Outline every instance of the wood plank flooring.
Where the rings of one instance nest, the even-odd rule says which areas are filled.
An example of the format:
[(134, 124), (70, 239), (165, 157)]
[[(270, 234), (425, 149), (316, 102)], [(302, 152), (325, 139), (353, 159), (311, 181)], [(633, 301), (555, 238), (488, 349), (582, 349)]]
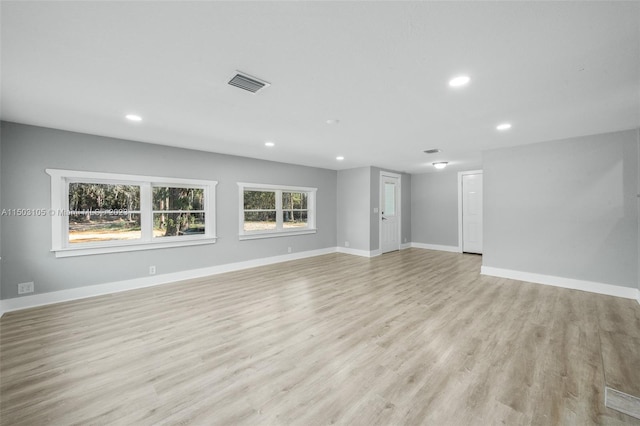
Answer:
[[(637, 325), (640, 307), (635, 301), (479, 275), (480, 256), (411, 249), (368, 259), (338, 253), (200, 279), (5, 314), (0, 323), (0, 425), (69, 425), (76, 424), (167, 425), (182, 424), (311, 425), (334, 424), (351, 425), (593, 425), (640, 425), (640, 421), (604, 406), (605, 371), (600, 333), (613, 333)], [(621, 363), (616, 380), (637, 366), (624, 364), (624, 356), (615, 352)], [(618, 350), (640, 353), (636, 340)]]
[[(613, 310), (605, 309), (600, 311), (613, 319), (603, 317), (600, 322), (601, 326), (600, 338), (606, 386), (605, 405), (640, 419), (640, 310), (635, 307), (628, 308), (623, 304)], [(620, 317), (625, 318), (625, 321), (620, 321)]]

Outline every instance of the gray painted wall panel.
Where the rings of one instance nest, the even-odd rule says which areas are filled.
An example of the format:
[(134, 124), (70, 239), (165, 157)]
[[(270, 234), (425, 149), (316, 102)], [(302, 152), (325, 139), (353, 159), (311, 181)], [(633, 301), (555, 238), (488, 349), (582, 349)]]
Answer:
[[(3, 184), (2, 177), (2, 163), (3, 165), (2, 158), (2, 135), (0, 131), (0, 213), (2, 210), (2, 195), (3, 191), (2, 182)], [(1, 290), (2, 286), (2, 246), (1, 242), (2, 238), (2, 215), (0, 215), (0, 299), (2, 294)], [(0, 315), (2, 315), (2, 312), (0, 312)]]
[(341, 247), (345, 247), (345, 242), (349, 241), (349, 248), (359, 250), (370, 251), (370, 217), (369, 210), (371, 194), (369, 190), (370, 186), (370, 167), (354, 168), (337, 172), (337, 185), (338, 189), (337, 204), (337, 245)]
[(380, 210), (378, 213), (374, 213), (374, 208), (380, 209), (380, 174), (381, 169), (376, 167), (369, 167), (370, 175), (370, 193), (369, 216), (370, 220), (369, 224), (370, 242), (369, 250), (373, 251), (380, 249), (380, 240), (379, 236), (380, 232), (380, 223), (381, 219)]
[[(375, 167), (363, 167), (338, 171), (338, 245), (344, 247), (345, 240), (350, 242), (350, 248), (370, 252), (379, 250), (379, 213), (374, 213), (374, 208), (379, 207), (380, 199), (380, 173), (382, 169)], [(411, 176), (407, 174), (401, 174), (401, 183), (402, 193), (401, 197), (402, 229), (401, 241), (411, 242)], [(389, 170), (394, 173), (400, 173)]]
[(458, 247), (458, 203), (457, 172), (438, 172), (413, 175), (411, 189), (411, 206), (412, 214), (411, 218), (413, 242), (428, 244)]
[(402, 236), (401, 243), (408, 243), (412, 242), (412, 192), (412, 176), (403, 172), (402, 177)]
[(525, 146), (487, 151), (484, 155), (484, 248), (483, 265), (493, 267), (610, 284), (636, 288), (638, 281), (638, 207), (636, 194), (638, 187), (638, 147), (636, 130), (627, 131), (539, 143)]
[[(2, 151), (1, 158), (2, 207), (7, 208), (50, 208), (50, 179), (44, 169), (51, 168), (217, 180), (217, 228), (219, 240), (213, 245), (161, 249), (57, 259), (51, 251), (51, 222), (49, 217), (4, 217), (1, 224), (2, 284), (0, 297), (4, 299), (17, 296), (17, 283), (35, 280), (36, 293), (47, 292), (147, 276), (149, 265), (156, 265), (158, 274), (168, 273), (286, 254), (290, 245), (294, 253), (336, 246), (336, 205), (337, 171), (328, 170), (162, 146), (10, 123), (1, 123)], [(238, 241), (238, 181), (301, 186), (317, 187), (317, 234), (244, 241)]]

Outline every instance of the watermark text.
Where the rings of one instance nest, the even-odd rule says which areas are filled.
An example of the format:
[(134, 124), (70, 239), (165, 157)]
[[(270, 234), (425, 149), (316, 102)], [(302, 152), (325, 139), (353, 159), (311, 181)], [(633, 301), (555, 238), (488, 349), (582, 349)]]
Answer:
[(130, 214), (130, 211), (126, 209), (106, 209), (70, 210), (65, 209), (25, 208), (16, 208), (14, 209), (2, 209), (0, 212), (0, 216), (7, 217), (32, 217), (55, 216), (126, 216)]

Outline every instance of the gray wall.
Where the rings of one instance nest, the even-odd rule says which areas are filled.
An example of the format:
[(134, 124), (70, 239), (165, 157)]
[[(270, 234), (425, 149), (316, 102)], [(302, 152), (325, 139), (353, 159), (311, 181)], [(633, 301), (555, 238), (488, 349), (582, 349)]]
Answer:
[(457, 172), (437, 172), (413, 175), (411, 187), (411, 217), (413, 242), (418, 243), (458, 247), (458, 203)]
[[(1, 191), (3, 208), (50, 208), (50, 178), (44, 170), (51, 168), (217, 180), (217, 231), (219, 239), (217, 244), (56, 259), (51, 251), (51, 222), (49, 217), (4, 217), (1, 224), (2, 282), (0, 297), (4, 299), (17, 296), (17, 283), (34, 280), (37, 293), (46, 292), (147, 276), (149, 265), (156, 265), (158, 274), (175, 272), (285, 254), (288, 246), (298, 252), (336, 246), (336, 199), (337, 171), (299, 166), (148, 144), (10, 123), (1, 123)], [(317, 234), (238, 241), (238, 181), (317, 187)]]
[[(380, 232), (380, 225), (379, 221), (381, 221), (380, 206), (380, 169), (376, 167), (369, 167), (370, 178), (369, 193), (370, 191), (369, 216), (369, 227), (370, 243), (369, 250), (373, 251), (380, 249), (380, 240), (379, 236)], [(374, 213), (374, 208), (378, 208), (378, 213)]]
[[(0, 131), (0, 213), (2, 210), (2, 171), (2, 134)], [(2, 235), (1, 231), (2, 229), (2, 215), (0, 215), (0, 298), (1, 300), (2, 276), (2, 243), (1, 245)], [(0, 310), (0, 316), (2, 313)]]
[(349, 241), (349, 248), (366, 251), (370, 251), (370, 200), (371, 196), (370, 189), (370, 167), (366, 167), (337, 171), (337, 246), (346, 247), (345, 242)]
[(412, 241), (413, 230), (412, 225), (412, 190), (413, 180), (411, 175), (403, 173), (401, 177), (402, 183), (402, 222), (402, 236), (401, 243), (411, 243)]
[[(374, 208), (379, 208), (380, 198), (380, 173), (383, 169), (376, 167), (363, 167), (338, 171), (338, 246), (345, 247), (345, 241), (349, 241), (351, 248), (371, 252), (379, 249), (379, 213), (374, 213)], [(411, 242), (411, 175), (390, 170), (385, 170), (401, 175), (401, 226), (402, 230), (401, 242)]]
[(636, 196), (638, 188), (638, 153), (637, 130), (627, 131), (539, 143), (525, 146), (487, 151), (483, 157), (484, 180), (484, 246), (483, 265), (487, 266), (597, 282), (629, 287), (638, 286), (638, 208)]

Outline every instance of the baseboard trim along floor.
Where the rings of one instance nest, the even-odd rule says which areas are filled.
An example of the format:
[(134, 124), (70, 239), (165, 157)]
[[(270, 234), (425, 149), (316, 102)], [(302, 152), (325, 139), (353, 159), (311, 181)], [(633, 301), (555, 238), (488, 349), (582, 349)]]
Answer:
[(547, 275), (506, 269), (485, 266), (481, 266), (481, 274), (498, 277), (540, 284), (601, 294), (629, 299), (636, 299), (638, 290), (634, 288), (608, 284)]
[[(135, 278), (121, 281), (63, 290), (8, 299), (0, 300), (0, 317), (7, 312), (19, 310), (124, 291), (154, 286), (228, 272), (322, 255), (335, 252), (371, 258), (381, 255), (380, 250), (365, 251), (342, 247), (329, 247), (321, 249), (264, 258), (160, 275)], [(630, 299), (634, 299), (640, 304), (640, 290), (636, 289), (612, 285), (510, 270), (498, 268), (481, 266), (481, 274), (535, 283), (585, 291)], [(401, 245), (401, 249), (414, 248), (450, 252), (459, 252), (459, 247), (416, 243), (412, 242)]]
[(378, 256), (381, 254), (380, 250), (373, 250), (369, 251), (343, 247), (337, 247), (335, 252), (346, 254), (354, 255), (364, 257), (373, 257)]
[(640, 398), (618, 391), (609, 387), (605, 387), (605, 405), (609, 408), (616, 410), (636, 418), (640, 419)]
[(439, 245), (431, 244), (417, 243), (413, 242), (415, 243), (411, 243), (411, 247), (414, 248), (433, 250), (449, 252), (462, 253), (461, 249), (457, 246), (453, 246)]
[(274, 264), (293, 260), (297, 260), (336, 252), (336, 247), (313, 250), (276, 256), (245, 261), (171, 273), (130, 279), (116, 282), (112, 282), (50, 292), (15, 298), (0, 300), (0, 317), (5, 313), (25, 309), (108, 294), (167, 284), (229, 272)]

